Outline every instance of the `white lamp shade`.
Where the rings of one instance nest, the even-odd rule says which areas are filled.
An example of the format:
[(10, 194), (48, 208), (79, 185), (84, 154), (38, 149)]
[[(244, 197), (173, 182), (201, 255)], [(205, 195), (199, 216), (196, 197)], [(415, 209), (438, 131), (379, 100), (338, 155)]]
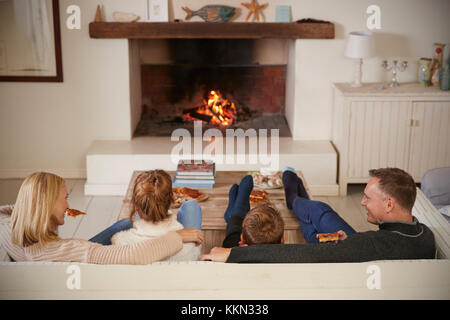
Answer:
[(373, 35), (371, 32), (350, 32), (347, 41), (345, 51), (345, 56), (349, 58), (354, 58), (361, 59), (371, 57), (375, 55), (375, 49)]

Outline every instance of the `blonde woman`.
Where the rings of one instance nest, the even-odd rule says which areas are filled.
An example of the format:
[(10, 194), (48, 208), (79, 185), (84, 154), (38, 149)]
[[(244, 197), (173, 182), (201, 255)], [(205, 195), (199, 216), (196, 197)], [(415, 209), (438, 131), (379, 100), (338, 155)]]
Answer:
[[(65, 211), (69, 206), (67, 199), (67, 190), (63, 179), (51, 173), (39, 172), (27, 177), (20, 188), (11, 217), (11, 238), (12, 244), (5, 245), (7, 251), (15, 261), (37, 261), (80, 262), (102, 264), (147, 264), (164, 259), (181, 250), (184, 242), (191, 242), (202, 243), (203, 235), (200, 230), (193, 228), (184, 229), (174, 232), (170, 232), (159, 238), (144, 241), (134, 244), (122, 246), (105, 245), (114, 233), (132, 227), (127, 220), (121, 220), (89, 241), (80, 239), (61, 239), (58, 235), (57, 227), (64, 224)], [(0, 235), (3, 240), (6, 238)]]

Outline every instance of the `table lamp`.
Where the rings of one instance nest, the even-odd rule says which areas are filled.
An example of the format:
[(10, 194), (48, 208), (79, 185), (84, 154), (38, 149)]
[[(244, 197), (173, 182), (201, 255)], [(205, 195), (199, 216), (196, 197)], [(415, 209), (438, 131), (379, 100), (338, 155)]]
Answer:
[(375, 48), (374, 44), (373, 35), (371, 32), (350, 32), (347, 41), (345, 51), (345, 56), (349, 58), (355, 59), (355, 76), (354, 82), (350, 85), (353, 87), (361, 87), (362, 70), (362, 59), (371, 57), (375, 55)]

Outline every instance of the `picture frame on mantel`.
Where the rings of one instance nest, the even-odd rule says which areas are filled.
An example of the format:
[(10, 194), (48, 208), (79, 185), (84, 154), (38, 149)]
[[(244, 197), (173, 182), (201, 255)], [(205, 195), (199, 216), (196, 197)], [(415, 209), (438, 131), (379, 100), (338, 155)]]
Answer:
[(42, 1), (28, 0), (21, 1), (3, 0), (0, 3), (0, 81), (29, 82), (63, 82), (60, 26), (59, 7), (59, 0), (46, 0)]
[(151, 22), (169, 22), (168, 11), (168, 0), (148, 0), (148, 21)]

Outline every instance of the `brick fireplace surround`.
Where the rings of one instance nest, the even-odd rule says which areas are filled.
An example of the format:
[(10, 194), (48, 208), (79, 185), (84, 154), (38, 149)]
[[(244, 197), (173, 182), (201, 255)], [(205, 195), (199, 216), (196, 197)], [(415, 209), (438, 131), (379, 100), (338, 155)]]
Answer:
[[(134, 170), (162, 169), (172, 171), (176, 169), (176, 163), (170, 160), (172, 151), (181, 141), (174, 141), (168, 136), (133, 136), (143, 115), (173, 92), (173, 84), (163, 76), (173, 65), (162, 63), (142, 62), (142, 52), (141, 48), (143, 39), (151, 39), (151, 35), (147, 38), (145, 29), (151, 30), (149, 23), (132, 23), (128, 29), (127, 24), (103, 23), (91, 23), (90, 28), (91, 38), (128, 38), (130, 75), (130, 102), (129, 107), (131, 118), (130, 139), (121, 141), (105, 140), (94, 141), (89, 148), (86, 159), (87, 179), (84, 192), (88, 195), (125, 195), (130, 178)], [(245, 105), (267, 114), (283, 114), (291, 132), (295, 125), (295, 101), (299, 99), (296, 95), (296, 76), (298, 71), (296, 67), (298, 43), (302, 39), (296, 40), (289, 35), (284, 38), (285, 43), (282, 60), (286, 63), (265, 64), (258, 61), (234, 66), (240, 74), (251, 73), (254, 94), (246, 95), (241, 92), (240, 99), (244, 101)], [(338, 195), (337, 174), (337, 154), (330, 141), (321, 140), (317, 141), (296, 140), (290, 135), (279, 137), (279, 168), (290, 166), (302, 171), (313, 195)], [(220, 171), (243, 170), (257, 170), (264, 166), (258, 163), (220, 163), (215, 168)], [(192, 140), (193, 157), (198, 158), (210, 142)], [(241, 28), (239, 23), (225, 25), (230, 29), (254, 30), (251, 28)], [(245, 157), (249, 157), (249, 139), (245, 143)], [(279, 24), (275, 24), (278, 28), (276, 32), (266, 37), (277, 38), (273, 34), (281, 34)], [(144, 29), (136, 39), (135, 35), (141, 24)], [(147, 72), (148, 65), (158, 65), (153, 71)], [(158, 112), (172, 113), (174, 111), (164, 108)], [(196, 144), (201, 146), (200, 154), (193, 148)], [(179, 25), (168, 23), (168, 27), (177, 29)], [(244, 86), (234, 88), (233, 97), (240, 89)], [(294, 27), (298, 29), (298, 25), (284, 24), (290, 28)], [(238, 151), (235, 143), (234, 153), (237, 158)], [(229, 68), (227, 72), (232, 73), (232, 66), (225, 64)], [(161, 73), (157, 77), (154, 71), (159, 69)], [(226, 32), (218, 26), (217, 32)], [(281, 96), (276, 90), (285, 91)], [(171, 106), (176, 109), (179, 105), (175, 103)], [(206, 24), (196, 24), (192, 26), (203, 26)], [(110, 29), (114, 31), (112, 36), (110, 31), (104, 32)], [(177, 100), (182, 104), (184, 98)], [(314, 25), (309, 29), (317, 30)], [(185, 28), (179, 28), (186, 34)], [(225, 149), (217, 152), (225, 153)], [(264, 28), (269, 24), (263, 24)], [(334, 27), (332, 33), (334, 38)], [(118, 34), (114, 33), (118, 29)]]
[[(182, 127), (192, 131), (192, 121), (180, 122), (184, 117), (185, 110), (201, 105), (207, 94), (210, 90), (218, 90), (227, 99), (235, 103), (240, 110), (246, 110), (246, 114), (239, 118), (237, 122), (225, 128), (235, 129), (240, 128), (244, 129), (253, 128), (257, 130), (261, 128), (280, 130), (280, 136), (292, 136), (284, 116), (285, 102), (286, 65), (212, 65), (208, 66), (176, 65), (154, 65), (142, 64), (141, 69), (142, 103), (143, 107), (141, 119), (133, 136), (170, 136), (174, 129)], [(225, 127), (209, 125), (212, 127), (216, 127), (224, 131)]]

